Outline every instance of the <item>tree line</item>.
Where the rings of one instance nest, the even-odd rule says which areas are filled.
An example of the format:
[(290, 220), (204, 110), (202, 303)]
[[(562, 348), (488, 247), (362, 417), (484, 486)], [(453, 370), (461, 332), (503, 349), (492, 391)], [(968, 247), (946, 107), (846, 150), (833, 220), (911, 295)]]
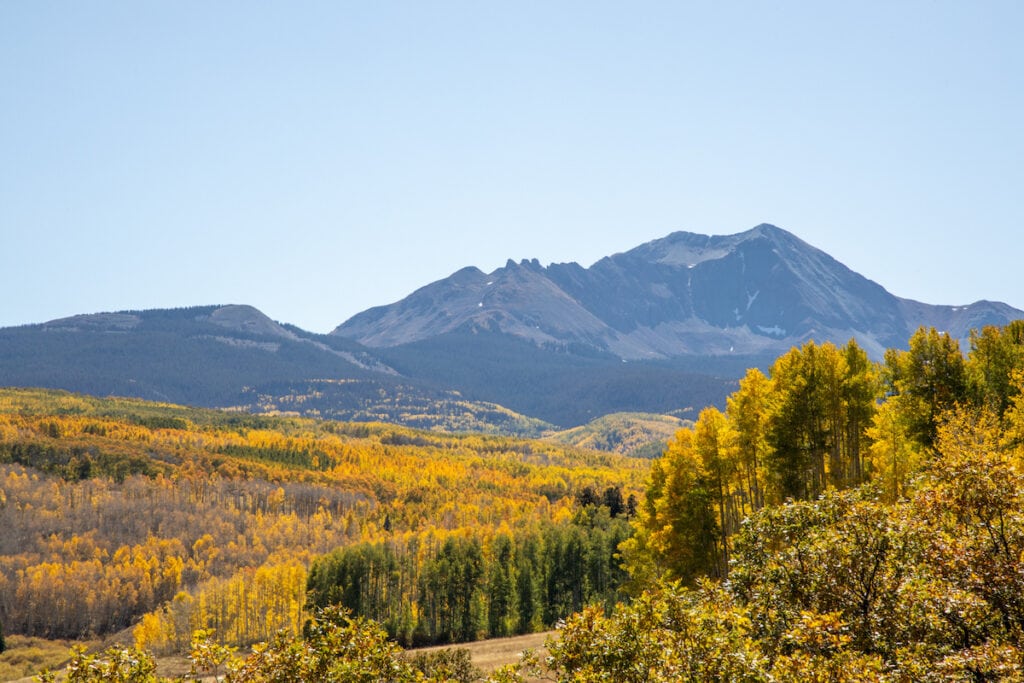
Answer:
[(436, 534), (414, 535), (344, 547), (314, 561), (307, 584), (311, 607), (340, 606), (381, 623), (393, 639), (408, 646), (471, 641), (487, 637), (501, 637), (552, 628), (560, 620), (590, 604), (598, 603), (610, 608), (623, 597), (625, 574), (618, 559), (618, 545), (631, 534), (625, 505), (609, 506), (606, 501), (622, 500), (618, 488), (609, 488), (604, 499), (584, 493), (576, 498), (583, 503), (568, 523), (547, 522), (513, 532), (506, 527), (489, 536), (458, 534), (439, 539)]
[(778, 359), (767, 376), (751, 370), (722, 412), (705, 410), (693, 428), (679, 433), (653, 470), (632, 538), (623, 547), (639, 596), (611, 612), (589, 607), (569, 619), (551, 653), (563, 681), (793, 680), (874, 681), (1018, 680), (1024, 665), (1024, 376), (1024, 321), (974, 332), (966, 356), (955, 340), (933, 329), (918, 329), (906, 350), (889, 350), (881, 364), (865, 364), (853, 341), (842, 349), (809, 343)]
[(636, 537), (625, 550), (638, 574), (654, 566), (689, 584), (699, 576), (726, 577), (732, 557), (731, 539), (739, 532), (745, 519), (768, 506), (791, 500), (813, 500), (831, 490), (845, 490), (873, 481), (891, 502), (906, 494), (912, 475), (933, 450), (941, 419), (958, 406), (989, 410), (1002, 419), (1020, 390), (1020, 374), (1024, 369), (1024, 321), (1001, 328), (991, 326), (972, 334), (970, 352), (965, 356), (954, 339), (933, 329), (919, 329), (909, 340), (908, 350), (888, 350), (882, 363), (873, 363), (853, 339), (841, 348), (811, 341), (778, 358), (767, 374), (751, 368), (727, 401), (726, 409), (704, 408), (692, 429), (680, 431), (652, 467), (651, 479), (639, 514)]

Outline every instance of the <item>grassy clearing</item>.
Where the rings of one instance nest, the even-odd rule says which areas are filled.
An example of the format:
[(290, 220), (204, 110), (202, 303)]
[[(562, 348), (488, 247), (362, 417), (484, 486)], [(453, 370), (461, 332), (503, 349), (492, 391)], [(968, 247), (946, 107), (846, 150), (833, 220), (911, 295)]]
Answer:
[(470, 651), (474, 666), (480, 669), (486, 674), (506, 664), (513, 664), (519, 662), (521, 653), (526, 650), (531, 650), (537, 654), (542, 663), (547, 655), (546, 641), (549, 637), (554, 636), (555, 631), (504, 638), (498, 638), (466, 643), (410, 650), (409, 653), (426, 652), (445, 649), (466, 649)]
[(95, 646), (94, 642), (82, 642), (46, 639), (16, 635), (6, 635), (7, 650), (0, 655), (0, 681), (17, 681), (23, 679), (29, 679), (44, 668), (53, 669), (60, 669), (68, 662), (70, 648), (75, 645)]

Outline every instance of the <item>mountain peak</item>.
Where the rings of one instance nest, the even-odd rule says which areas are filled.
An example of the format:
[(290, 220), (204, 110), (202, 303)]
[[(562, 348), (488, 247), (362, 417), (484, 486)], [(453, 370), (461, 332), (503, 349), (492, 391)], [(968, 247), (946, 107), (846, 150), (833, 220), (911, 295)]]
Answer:
[(788, 237), (793, 237), (793, 234), (779, 227), (769, 223), (762, 223), (739, 235), (761, 235), (775, 237), (783, 236)]
[(232, 331), (296, 339), (295, 335), (254, 307), (249, 305), (230, 304), (214, 309), (208, 316), (201, 316), (213, 323)]
[(745, 241), (755, 239), (765, 239), (777, 246), (782, 246), (804, 250), (820, 251), (808, 244), (793, 233), (771, 224), (763, 223), (747, 231), (733, 236), (740, 241)]
[(466, 329), (485, 329), (538, 344), (590, 349), (632, 360), (701, 355), (777, 355), (810, 339), (843, 343), (854, 337), (873, 357), (880, 357), (887, 347), (901, 347), (919, 325), (932, 325), (962, 339), (969, 334), (968, 320), (996, 324), (1024, 313), (974, 305), (953, 311), (900, 299), (789, 232), (767, 222), (733, 235), (708, 235), (679, 231), (600, 260), (587, 269), (575, 264), (555, 264), (543, 268), (537, 260), (508, 261), (504, 267), (467, 284), (454, 277), (431, 284), (398, 303), (356, 315), (333, 332), (371, 346), (398, 346)]
[(774, 245), (806, 245), (793, 234), (772, 224), (763, 223), (749, 230), (729, 235), (710, 235), (681, 231), (672, 232), (664, 238), (656, 239), (630, 250), (627, 255), (666, 265), (681, 267), (692, 268), (703, 262), (717, 260), (735, 251), (739, 245), (759, 239), (766, 239)]

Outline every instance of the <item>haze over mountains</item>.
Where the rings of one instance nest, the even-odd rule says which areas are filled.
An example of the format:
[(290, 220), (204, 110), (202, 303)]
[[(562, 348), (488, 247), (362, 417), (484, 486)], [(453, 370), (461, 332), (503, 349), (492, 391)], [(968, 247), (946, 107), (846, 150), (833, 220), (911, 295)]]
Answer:
[(781, 228), (764, 224), (732, 236), (709, 236), (680, 232), (603, 259), (586, 269), (574, 263), (542, 266), (535, 260), (509, 264), (488, 274), (470, 266), (418, 290), (401, 301), (360, 313), (324, 336), (272, 321), (253, 307), (240, 305), (82, 315), (37, 325), (0, 329), (0, 385), (53, 387), (101, 395), (116, 394), (206, 406), (285, 411), (340, 419), (385, 420), (423, 427), (479, 429), (535, 434), (554, 425), (570, 428), (611, 412), (636, 411), (692, 416), (704, 405), (721, 404), (747, 366), (767, 366), (776, 356), (810, 339), (842, 344), (852, 337), (876, 359), (889, 347), (904, 347), (917, 326), (933, 326), (960, 339), (963, 349), (971, 328), (1006, 324), (1024, 313), (1005, 304), (984, 301), (962, 306), (936, 306), (899, 298)]

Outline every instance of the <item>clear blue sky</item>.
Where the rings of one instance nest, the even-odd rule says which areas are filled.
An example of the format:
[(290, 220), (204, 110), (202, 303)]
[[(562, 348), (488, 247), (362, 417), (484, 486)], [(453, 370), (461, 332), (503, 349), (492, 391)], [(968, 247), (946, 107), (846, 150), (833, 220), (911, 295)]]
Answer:
[(1020, 1), (750, 2), (182, 2), (7, 0), (0, 13), (0, 326), (37, 322), (78, 313), (221, 303), (249, 303), (279, 320), (324, 333), (365, 307), (389, 303), (468, 264), (490, 272), (509, 259), (591, 262), (676, 230), (729, 235), (768, 221), (793, 232), (898, 295), (933, 303), (962, 304), (986, 297), (1024, 308), (1024, 7)]

